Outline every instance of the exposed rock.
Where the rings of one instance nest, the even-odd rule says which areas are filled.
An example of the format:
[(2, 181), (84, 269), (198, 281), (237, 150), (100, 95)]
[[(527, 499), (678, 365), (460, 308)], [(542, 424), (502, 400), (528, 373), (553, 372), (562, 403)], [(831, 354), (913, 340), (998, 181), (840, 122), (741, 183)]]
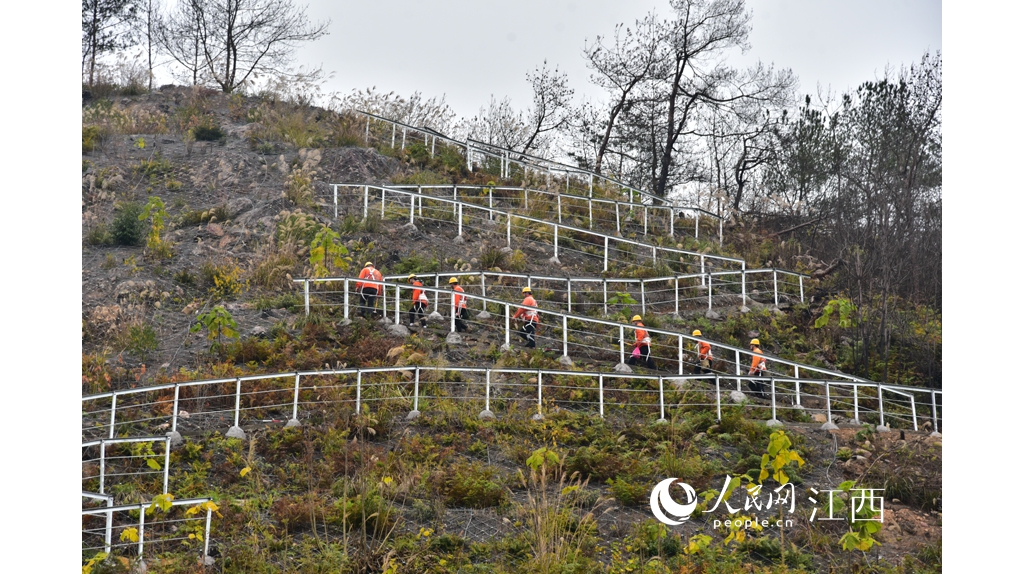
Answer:
[(825, 415), (820, 413), (816, 413), (811, 416), (813, 422), (819, 423), (823, 423), (827, 422), (826, 416)]
[(465, 238), (461, 235), (457, 235), (452, 242), (454, 244), (461, 244), (465, 243)]
[(267, 334), (266, 328), (262, 326), (255, 326), (249, 331), (248, 336), (255, 338), (266, 338)]
[(439, 312), (435, 311), (431, 312), (427, 318), (431, 322), (442, 322), (446, 320)]
[(486, 320), (491, 318), (492, 316), (489, 312), (485, 311), (482, 311), (476, 315), (476, 318), (482, 320)]
[(233, 219), (239, 215), (253, 208), (253, 202), (249, 198), (243, 197), (239, 197), (229, 200), (225, 206), (225, 210), (228, 217)]
[(558, 363), (564, 366), (572, 368), (571, 367), (573, 366), (573, 362), (567, 355), (563, 355), (558, 359)]
[(748, 307), (749, 306), (743, 305), (739, 308), (740, 313), (741, 313), (745, 314), (750, 312), (752, 310)]
[(452, 332), (447, 335), (446, 339), (446, 343), (450, 345), (462, 345), (462, 337), (456, 332)]
[(747, 400), (747, 398), (743, 392), (735, 390), (729, 392), (730, 400), (735, 403), (741, 403)]
[(624, 363), (619, 363), (615, 365), (614, 370), (615, 372), (631, 374), (633, 372), (632, 368)]
[(561, 263), (557, 256), (554, 256), (548, 259), (548, 263), (559, 266), (562, 264)]
[(405, 345), (401, 346), (395, 347), (389, 350), (386, 356), (388, 360), (393, 360), (397, 358), (405, 349)]
[(712, 320), (720, 320), (721, 318), (720, 314), (716, 312), (710, 309), (706, 311), (704, 315), (707, 319)]

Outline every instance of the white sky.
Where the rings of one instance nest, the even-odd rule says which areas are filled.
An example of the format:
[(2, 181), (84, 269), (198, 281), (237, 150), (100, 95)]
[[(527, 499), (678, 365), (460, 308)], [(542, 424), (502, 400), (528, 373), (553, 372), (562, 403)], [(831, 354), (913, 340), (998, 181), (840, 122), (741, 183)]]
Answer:
[[(589, 73), (581, 53), (585, 41), (611, 34), (616, 23), (631, 24), (653, 9), (664, 18), (671, 14), (668, 1), (560, 0), (521, 0), (515, 3), (472, 0), (387, 0), (340, 3), (334, 0), (311, 0), (307, 13), (312, 20), (332, 20), (329, 35), (298, 50), (296, 64), (319, 65), (336, 75), (324, 89), (343, 93), (372, 86), (404, 96), (420, 90), (426, 97), (443, 95), (459, 115), (473, 115), (491, 96), (510, 96), (516, 108), (529, 106), (531, 94), (524, 75), (545, 60), (567, 72), (575, 92), (599, 99), (601, 93), (587, 82)], [(747, 0), (753, 15), (750, 53), (736, 58), (737, 65), (749, 65), (759, 60), (792, 69), (800, 79), (800, 93), (815, 93), (819, 84), (840, 93), (882, 75), (887, 65), (897, 67), (919, 61), (926, 50), (942, 49), (941, 2), (934, 0)]]

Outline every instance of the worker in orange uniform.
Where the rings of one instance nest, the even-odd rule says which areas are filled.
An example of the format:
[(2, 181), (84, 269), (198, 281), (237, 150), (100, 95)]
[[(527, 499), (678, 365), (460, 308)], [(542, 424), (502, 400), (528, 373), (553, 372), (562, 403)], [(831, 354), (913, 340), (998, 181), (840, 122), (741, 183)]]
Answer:
[(517, 309), (511, 319), (524, 321), (522, 327), (518, 329), (518, 334), (527, 341), (526, 348), (536, 348), (536, 333), (539, 322), (539, 315), (536, 310), (538, 306), (536, 301), (532, 295), (532, 289), (529, 287), (523, 287), (522, 292), (525, 296), (521, 304), (524, 306)]
[[(363, 303), (361, 307), (360, 313), (362, 317), (372, 316), (375, 310), (376, 299), (383, 294), (383, 285), (358, 281), (355, 286), (357, 291), (360, 295)], [(358, 277), (361, 280), (367, 279), (377, 281), (383, 281), (381, 273), (375, 269), (373, 263), (368, 261), (365, 264)]]
[[(766, 370), (767, 364), (760, 347), (759, 339), (754, 338), (750, 342), (750, 349), (753, 353), (748, 376), (763, 377)], [(750, 390), (762, 398), (768, 398), (765, 388), (767, 386), (763, 382), (752, 379), (748, 381), (748, 386)]]
[[(420, 289), (413, 289), (412, 298), (412, 305), (409, 312), (409, 325), (412, 326), (415, 322), (419, 321), (424, 328), (427, 324), (427, 310), (429, 307), (429, 300), (424, 290)], [(415, 287), (424, 287), (415, 274), (410, 274), (408, 278), (409, 282)]]
[[(697, 374), (711, 373), (711, 361), (713, 361), (713, 357), (710, 344), (704, 341), (697, 341), (697, 357), (699, 365), (696, 369)], [(693, 331), (692, 335), (696, 337), (702, 337), (702, 333), (699, 329)]]
[(467, 306), (466, 298), (457, 278), (452, 276), (449, 281), (449, 285), (453, 288), (455, 323), (456, 331), (461, 332), (468, 332), (468, 326), (466, 322), (469, 316)]
[(635, 343), (634, 350), (627, 362), (628, 365), (634, 365), (642, 361), (643, 365), (650, 369), (655, 369), (655, 364), (651, 357), (651, 353), (650, 349), (651, 339), (650, 334), (643, 328), (642, 318), (638, 315), (634, 315), (631, 320), (634, 325), (638, 327), (635, 331)]

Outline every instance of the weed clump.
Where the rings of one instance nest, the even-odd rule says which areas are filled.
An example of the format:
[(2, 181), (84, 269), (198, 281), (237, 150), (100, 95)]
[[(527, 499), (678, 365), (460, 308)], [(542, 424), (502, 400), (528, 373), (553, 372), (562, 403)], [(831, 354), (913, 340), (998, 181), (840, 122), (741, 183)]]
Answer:
[(119, 205), (116, 209), (115, 216), (110, 228), (110, 234), (114, 244), (125, 246), (139, 246), (142, 242), (145, 230), (145, 222), (139, 219), (143, 212), (143, 206), (136, 202), (127, 202)]

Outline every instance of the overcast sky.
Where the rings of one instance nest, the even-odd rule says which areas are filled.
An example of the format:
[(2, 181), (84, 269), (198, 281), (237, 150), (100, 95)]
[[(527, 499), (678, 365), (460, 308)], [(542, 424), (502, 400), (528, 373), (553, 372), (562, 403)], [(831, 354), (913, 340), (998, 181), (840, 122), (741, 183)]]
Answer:
[[(558, 0), (521, 0), (515, 3), (462, 0), (379, 0), (375, 2), (339, 2), (335, 0), (311, 0), (307, 12), (312, 20), (331, 19), (330, 34), (298, 51), (296, 64), (319, 65), (336, 75), (324, 88), (343, 93), (372, 86), (406, 96), (417, 90), (429, 97), (443, 95), (459, 115), (472, 115), (493, 96), (510, 96), (516, 108), (529, 106), (531, 94), (524, 75), (545, 60), (567, 72), (575, 93), (599, 99), (601, 93), (589, 85), (587, 68), (581, 55), (583, 44), (599, 35), (610, 35), (616, 23), (632, 23), (653, 9), (664, 18), (671, 14), (668, 1)], [(750, 53), (735, 56), (736, 65), (749, 65), (759, 60), (792, 69), (800, 81), (800, 93), (815, 93), (819, 84), (840, 93), (883, 74), (887, 64), (896, 68), (919, 61), (924, 52), (942, 49), (941, 1), (935, 0), (748, 0), (753, 16)]]

